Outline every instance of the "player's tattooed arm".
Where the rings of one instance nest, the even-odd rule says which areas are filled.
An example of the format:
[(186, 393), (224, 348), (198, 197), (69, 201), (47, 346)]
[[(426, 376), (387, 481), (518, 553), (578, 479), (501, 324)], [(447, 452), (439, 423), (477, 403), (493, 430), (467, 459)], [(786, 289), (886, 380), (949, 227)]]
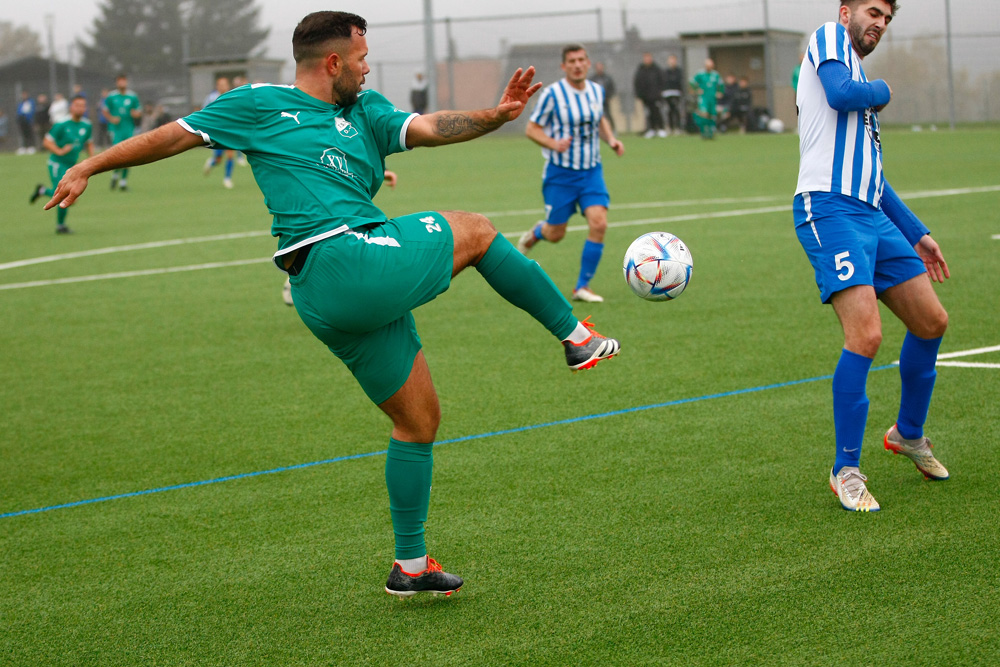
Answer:
[(504, 121), (498, 118), (489, 119), (484, 117), (482, 112), (441, 112), (436, 120), (436, 131), (441, 137), (459, 139), (470, 139), (481, 136), (498, 128), (503, 125)]

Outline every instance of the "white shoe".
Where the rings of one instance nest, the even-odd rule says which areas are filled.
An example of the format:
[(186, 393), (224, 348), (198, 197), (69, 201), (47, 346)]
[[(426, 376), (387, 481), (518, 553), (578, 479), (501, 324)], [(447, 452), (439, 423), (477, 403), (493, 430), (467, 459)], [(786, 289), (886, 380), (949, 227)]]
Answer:
[(529, 251), (537, 241), (534, 235), (534, 227), (526, 231), (519, 239), (516, 247), (522, 254), (527, 255)]
[(869, 512), (880, 511), (880, 506), (867, 489), (865, 484), (867, 477), (859, 472), (859, 468), (844, 466), (836, 476), (831, 468), (830, 476), (830, 488), (839, 498), (843, 508), (850, 511)]
[(588, 287), (581, 287), (573, 292), (572, 299), (576, 301), (581, 301), (591, 303), (600, 303), (604, 302), (604, 298), (601, 296), (595, 293)]
[(226, 189), (232, 189), (233, 187), (233, 182), (231, 178), (226, 178), (223, 180), (223, 184)]
[(289, 306), (294, 306), (294, 303), (291, 291), (290, 279), (286, 279), (286, 282), (283, 287), (282, 292), (282, 297), (285, 304)]
[(669, 135), (665, 129), (662, 129), (657, 132), (657, 136), (661, 138), (665, 138)]
[(643, 136), (645, 139), (653, 138), (656, 134), (654, 130), (650, 129), (651, 130), (647, 130)]
[(931, 453), (932, 444), (926, 436), (915, 440), (905, 440), (899, 433), (895, 423), (888, 431), (884, 438), (884, 448), (896, 454), (901, 454), (909, 458), (927, 479), (940, 481), (950, 478), (947, 470)]
[(208, 176), (213, 166), (214, 166), (212, 157), (209, 157), (206, 161), (203, 167), (203, 175)]

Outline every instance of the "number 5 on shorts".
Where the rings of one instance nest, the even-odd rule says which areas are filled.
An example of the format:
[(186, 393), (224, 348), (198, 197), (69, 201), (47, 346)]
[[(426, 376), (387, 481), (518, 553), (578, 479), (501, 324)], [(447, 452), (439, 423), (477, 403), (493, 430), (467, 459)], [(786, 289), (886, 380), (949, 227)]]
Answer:
[[(849, 280), (854, 274), (855, 270), (854, 265), (845, 259), (849, 256), (849, 251), (846, 251), (835, 255), (836, 270), (838, 271), (838, 277), (841, 281)], [(846, 274), (839, 273), (840, 269), (846, 269)]]

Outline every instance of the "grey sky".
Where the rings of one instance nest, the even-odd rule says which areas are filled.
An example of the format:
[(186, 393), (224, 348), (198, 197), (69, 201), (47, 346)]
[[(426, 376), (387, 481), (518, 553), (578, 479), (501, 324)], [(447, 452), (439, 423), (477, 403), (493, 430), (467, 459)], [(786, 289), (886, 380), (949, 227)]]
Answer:
[[(625, 6), (629, 25), (639, 25), (642, 36), (671, 36), (681, 32), (761, 28), (764, 5), (767, 1), (771, 27), (807, 33), (836, 16), (837, 4), (834, 0), (646, 0), (578, 2), (567, 0), (506, 0), (502, 3), (470, 3), (466, 0), (433, 0), (434, 11), (438, 18), (559, 11), (602, 8), (604, 38), (612, 41), (622, 36), (621, 8)], [(268, 56), (290, 61), (290, 35), (296, 23), (304, 14), (321, 9), (338, 9), (359, 13), (376, 27), (369, 39), (374, 45), (378, 24), (421, 19), (423, 0), (381, 0), (377, 2), (350, 0), (333, 4), (311, 0), (257, 0), (262, 10), (262, 23), (272, 29), (267, 46)], [(43, 0), (36, 2), (3, 1), (0, 5), (0, 19), (27, 25), (41, 34), (45, 45), (45, 14), (55, 15), (55, 50), (60, 59), (66, 59), (71, 44), (78, 38), (88, 39), (86, 32), (99, 12), (99, 0)], [(592, 35), (576, 33), (597, 31), (595, 18), (565, 20), (566, 34), (555, 33), (562, 23), (558, 20), (469, 24), (455, 34), (460, 55), (494, 55), (501, 36), (510, 42), (594, 39)], [(953, 35), (979, 35), (961, 39), (956, 52), (956, 64), (969, 66), (977, 57), (995, 66), (1000, 43), (1000, 4), (994, 0), (951, 0)], [(944, 31), (944, 0), (901, 0), (899, 15), (890, 30), (890, 36), (941, 35)], [(438, 53), (444, 53), (443, 39), (438, 39)], [(419, 61), (421, 54), (408, 52), (407, 56)], [(370, 59), (380, 59), (380, 53), (373, 50)], [(291, 68), (286, 66), (285, 78), (291, 77)]]

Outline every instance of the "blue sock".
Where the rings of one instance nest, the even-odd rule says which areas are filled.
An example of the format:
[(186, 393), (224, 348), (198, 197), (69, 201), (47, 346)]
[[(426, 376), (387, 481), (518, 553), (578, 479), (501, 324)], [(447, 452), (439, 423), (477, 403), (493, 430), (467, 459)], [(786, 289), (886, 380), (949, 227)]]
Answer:
[(225, 166), (225, 178), (227, 179), (231, 178), (234, 164), (234, 159), (227, 159)]
[(938, 352), (942, 338), (922, 339), (907, 331), (900, 354), (899, 369), (902, 383), (900, 408), (897, 420), (897, 428), (902, 438), (915, 439), (923, 436), (923, 428), (928, 412), (936, 376), (935, 366)]
[(576, 289), (588, 286), (595, 273), (603, 252), (604, 244), (592, 242), (588, 238), (584, 244), (581, 259), (581, 267)]
[(835, 475), (844, 466), (858, 467), (869, 406), (866, 390), (867, 375), (872, 363), (871, 359), (844, 349), (833, 376), (833, 408), (836, 439), (836, 454), (833, 470)]
[(542, 228), (543, 222), (538, 222), (532, 231), (534, 238), (538, 241), (546, 240), (545, 239), (542, 233)]

